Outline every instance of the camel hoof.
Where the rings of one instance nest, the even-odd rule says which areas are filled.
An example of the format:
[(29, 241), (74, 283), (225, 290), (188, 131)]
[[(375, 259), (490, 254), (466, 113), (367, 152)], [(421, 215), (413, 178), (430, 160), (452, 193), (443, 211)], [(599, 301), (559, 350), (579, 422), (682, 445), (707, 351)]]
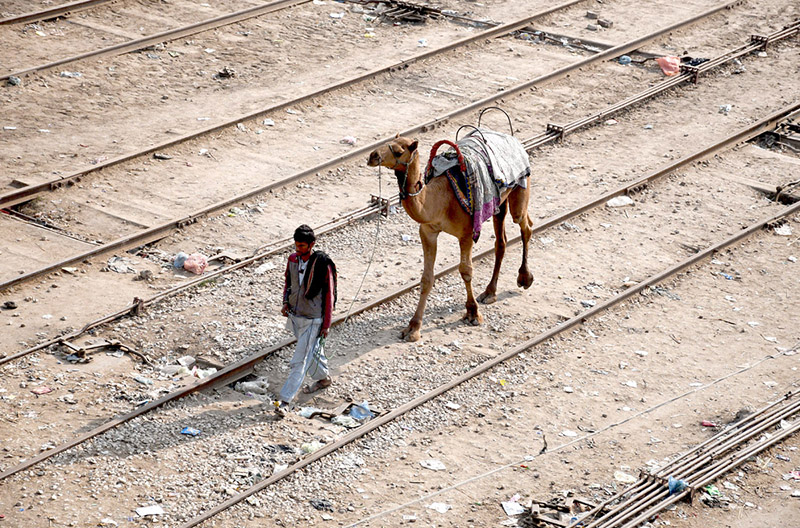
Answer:
[(492, 304), (496, 302), (497, 298), (496, 294), (490, 294), (486, 292), (484, 292), (478, 296), (477, 300), (483, 304)]
[(527, 289), (532, 285), (534, 278), (532, 274), (528, 273), (520, 273), (517, 280), (517, 285), (522, 288)]
[(419, 329), (414, 329), (410, 327), (406, 327), (401, 333), (401, 338), (409, 342), (415, 342), (421, 339), (421, 333)]
[(463, 320), (467, 321), (470, 325), (475, 326), (480, 326), (483, 322), (483, 316), (479, 313), (471, 314), (468, 312), (463, 318)]

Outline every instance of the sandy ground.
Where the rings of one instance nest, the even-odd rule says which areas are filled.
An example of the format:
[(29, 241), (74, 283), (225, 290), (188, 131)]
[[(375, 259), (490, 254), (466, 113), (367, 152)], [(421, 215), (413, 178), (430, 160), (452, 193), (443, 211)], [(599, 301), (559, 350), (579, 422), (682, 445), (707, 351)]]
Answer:
[[(729, 423), (738, 412), (762, 407), (798, 386), (798, 218), (794, 216), (781, 231), (767, 230), (497, 367), (213, 519), (203, 526), (510, 526), (500, 501), (551, 500), (572, 493), (600, 502), (622, 487), (614, 473), (638, 474), (700, 443), (714, 432), (700, 422)], [(322, 394), (300, 397), (299, 406), (335, 407), (348, 399), (393, 409), (706, 247), (779, 210), (780, 206), (734, 181), (733, 176), (779, 185), (796, 178), (799, 156), (750, 144), (683, 169), (632, 195), (635, 204), (623, 208), (601, 207), (534, 236), (530, 260), (536, 279), (528, 291), (515, 287), (520, 246), (508, 249), (496, 304), (480, 307), (486, 321), (479, 328), (463, 324), (463, 285), (456, 274), (437, 281), (417, 344), (397, 340), (415, 307), (417, 291), (350, 320), (333, 332), (329, 344), (336, 383)], [(155, 59), (137, 53), (80, 66), (84, 80), (44, 74), (3, 92), (4, 122), (21, 125), (1, 135), (6, 180), (38, 181), (205, 125), (197, 117), (223, 118), (313, 89), (418, 50), (419, 38), (431, 46), (461, 37), (471, 29), (439, 20), (420, 26), (377, 26), (375, 38), (363, 38), (367, 22), (347, 4), (319, 2), (170, 45)], [(369, 142), (584, 57), (574, 50), (511, 38), (487, 42), (275, 115), (270, 127), (261, 118), (170, 150), (173, 160), (136, 159), (26, 206), (23, 211), (71, 232), (72, 239), (3, 216), (2, 279), (122, 235), (132, 227), (152, 225), (347, 152), (345, 134)], [(200, 393), (142, 417), (5, 481), (0, 494), (0, 526), (177, 526), (299, 458), (304, 443), (330, 443), (348, 431), (323, 419), (273, 418), (268, 401), (283, 381), (291, 350), (285, 349), (261, 363), (253, 374), (269, 382), (269, 394), (257, 397), (226, 387)], [(196, 379), (158, 370), (187, 354), (225, 365), (287, 337), (278, 309), (284, 252), (85, 336), (123, 340), (153, 360), (157, 368), (142, 365), (136, 356), (96, 354), (90, 363), (69, 363), (58, 347), (2, 367), (0, 429), (3, 470)], [(531, 215), (535, 224), (660, 167), (800, 99), (797, 39), (723, 71), (532, 154)], [(169, 266), (174, 253), (227, 249), (248, 253), (305, 221), (316, 225), (366, 204), (369, 194), (393, 192), (393, 175), (365, 167), (363, 159), (239, 205), (134, 254), (119, 253), (133, 269), (153, 271), (151, 282), (104, 270), (106, 257), (0, 294), (20, 307), (0, 312), (0, 346), (7, 355), (189, 279)], [(651, 521), (652, 526), (800, 526), (800, 483), (781, 477), (800, 468), (796, 435), (716, 482), (729, 500), (719, 507), (682, 503)], [(383, 220), (360, 223), (318, 241), (340, 265), (340, 314), (420, 277), (422, 252), (415, 224), (400, 210)], [(604, 63), (543, 87), (501, 100), (522, 138), (602, 109), (664, 79), (658, 68)], [(3, 70), (53, 55), (58, 44), (31, 45), (53, 35), (91, 47), (165, 27), (163, 20), (192, 17), (186, 4), (133, 2), (82, 14), (75, 22), (46, 22), (43, 33), (3, 29), (21, 53), (3, 55)], [(798, 18), (797, 4), (772, 0), (739, 6), (693, 28), (675, 32), (644, 49), (653, 53), (712, 57), (742, 44), (750, 33), (769, 33)], [(625, 41), (713, 6), (704, 1), (671, 6), (625, 2), (591, 2), (545, 20), (541, 29), (611, 42)], [(448, 9), (503, 21), (537, 10), (524, 2), (449, 2)], [(439, 246), (440, 267), (457, 263), (457, 243), (443, 234)], [(588, 8), (616, 22), (600, 32), (586, 29)], [(245, 7), (229, 1), (193, 11), (195, 18)], [(478, 292), (491, 276), (490, 259), (474, 268)], [(225, 85), (210, 75), (225, 64), (241, 73)], [(459, 126), (454, 124), (420, 137), (424, 149)], [(167, 514), (142, 521), (135, 508), (158, 504)], [(493, 246), (488, 226), (475, 251)], [(203, 431), (197, 438), (179, 434), (186, 425)], [(420, 464), (432, 458), (444, 464), (438, 472)], [(444, 514), (427, 507), (433, 502), (450, 506)], [(157, 89), (139, 82), (151, 73)], [(331, 506), (319, 511), (310, 502), (322, 500)], [(42, 385), (54, 392), (33, 394)]]

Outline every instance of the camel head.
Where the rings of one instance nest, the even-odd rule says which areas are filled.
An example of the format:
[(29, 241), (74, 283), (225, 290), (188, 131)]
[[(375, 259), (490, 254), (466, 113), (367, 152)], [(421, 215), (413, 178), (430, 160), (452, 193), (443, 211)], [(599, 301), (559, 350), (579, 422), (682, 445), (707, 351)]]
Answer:
[(370, 155), (368, 161), (368, 166), (377, 166), (381, 165), (394, 170), (404, 170), (415, 156), (419, 142), (399, 135), (384, 145), (374, 150)]

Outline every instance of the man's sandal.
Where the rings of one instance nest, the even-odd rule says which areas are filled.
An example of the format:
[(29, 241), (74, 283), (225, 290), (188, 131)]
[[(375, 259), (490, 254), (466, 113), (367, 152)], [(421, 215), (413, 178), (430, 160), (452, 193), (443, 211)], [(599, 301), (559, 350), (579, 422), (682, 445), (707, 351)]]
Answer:
[(323, 389), (331, 385), (332, 381), (329, 377), (325, 379), (316, 381), (313, 384), (304, 386), (302, 390), (303, 394), (311, 394)]

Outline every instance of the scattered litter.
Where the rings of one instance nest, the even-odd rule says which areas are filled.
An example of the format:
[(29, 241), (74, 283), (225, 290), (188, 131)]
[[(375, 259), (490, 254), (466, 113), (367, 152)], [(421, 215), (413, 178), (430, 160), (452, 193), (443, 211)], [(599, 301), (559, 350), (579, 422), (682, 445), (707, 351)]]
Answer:
[(772, 336), (764, 336), (764, 339), (769, 342), (773, 343), (777, 343), (777, 338)]
[(361, 424), (349, 415), (340, 415), (332, 418), (331, 421), (332, 424), (337, 425), (348, 428), (358, 428)]
[(152, 155), (154, 159), (163, 160), (169, 160), (174, 159), (169, 155), (164, 153), (156, 152)]
[(262, 121), (262, 124), (266, 126), (274, 126), (275, 124), (275, 122), (271, 119), (267, 118)]
[(204, 52), (209, 54), (213, 54), (216, 50), (211, 48), (206, 48), (205, 47)]
[(583, 307), (588, 308), (594, 307), (596, 305), (596, 301), (592, 300), (581, 300), (580, 303)]
[(705, 487), (702, 489), (712, 497), (721, 497), (722, 495), (721, 491), (714, 485), (709, 485)]
[(786, 258), (788, 259), (787, 260), (793, 263), (796, 263), (798, 259), (794, 256), (790, 256)]
[(765, 51), (761, 51), (757, 53), (757, 56), (761, 58), (764, 58), (768, 56), (766, 52)]
[(632, 380), (628, 380), (630, 381), (623, 382), (622, 385), (625, 386), (632, 388), (637, 388), (637, 382)]
[(639, 356), (642, 357), (644, 357), (648, 355), (648, 352), (643, 350), (636, 350), (634, 353)]
[(573, 387), (569, 386), (564, 386), (563, 389), (564, 392), (567, 393), (573, 393), (574, 391)]
[(181, 357), (177, 361), (180, 365), (186, 367), (190, 367), (195, 364), (196, 360), (193, 356), (186, 355)]
[(460, 409), (461, 405), (452, 402), (448, 402), (444, 404), (446, 408), (452, 410), (456, 410)]
[(263, 378), (256, 379), (258, 380), (240, 382), (235, 384), (235, 390), (248, 394), (265, 395), (269, 394), (269, 383), (267, 379)]
[(704, 421), (701, 421), (701, 426), (706, 427), (718, 427), (718, 424), (715, 423), (711, 421), (706, 420), (702, 420)]
[(3, 130), (9, 131), (13, 131), (17, 129), (17, 127), (15, 126), (5, 126), (4, 125)]
[(516, 501), (512, 500), (508, 501), (501, 502), (501, 505), (506, 515), (511, 516), (519, 515), (525, 513), (526, 509)]
[(206, 257), (200, 254), (193, 254), (187, 257), (183, 265), (184, 269), (192, 273), (199, 275), (203, 273), (208, 265)]
[(684, 480), (676, 479), (670, 476), (668, 480), (669, 496), (674, 494), (679, 493), (687, 488), (687, 484)]
[(612, 198), (606, 202), (606, 207), (613, 207), (611, 208), (622, 207), (632, 205), (634, 205), (634, 201), (630, 197), (623, 195)]
[(443, 514), (444, 513), (451, 509), (451, 506), (448, 504), (436, 502), (428, 505), (426, 507), (433, 510)]
[(790, 225), (788, 224), (783, 224), (773, 230), (774, 234), (781, 236), (791, 236), (792, 234), (792, 229)]
[(298, 412), (299, 415), (305, 418), (310, 418), (312, 414), (320, 412), (323, 410), (315, 407), (302, 407)]
[(325, 499), (312, 499), (308, 502), (316, 509), (320, 511), (327, 511), (332, 512), (334, 511), (333, 506), (329, 500)]
[(176, 256), (173, 262), (173, 266), (177, 268), (182, 268), (185, 262), (189, 255), (183, 252), (179, 252)]
[(420, 465), (425, 468), (435, 471), (441, 471), (446, 470), (446, 466), (440, 461), (436, 459), (427, 459), (420, 461)]
[(618, 122), (617, 120), (612, 118), (605, 121), (604, 124), (608, 126), (612, 126), (618, 124)]
[(45, 386), (40, 386), (31, 390), (31, 392), (37, 395), (41, 395), (46, 394), (53, 392), (53, 389), (49, 387)]
[(726, 115), (730, 112), (732, 108), (732, 104), (723, 104), (725, 105), (720, 105), (719, 108), (718, 113), (720, 113)]
[(202, 432), (200, 430), (193, 428), (189, 427), (185, 427), (181, 430), (181, 434), (186, 435), (194, 436), (198, 436)]
[(19, 86), (22, 84), (22, 80), (19, 77), (11, 75), (12, 76), (9, 76), (7, 80), (7, 84), (11, 86)]
[(236, 71), (232, 68), (225, 66), (215, 74), (212, 77), (216, 79), (227, 79), (232, 78), (237, 76)]
[(77, 72), (64, 71), (60, 72), (60, 77), (69, 78), (78, 78), (82, 76), (82, 73), (78, 72)]
[(680, 71), (680, 58), (673, 56), (658, 57), (656, 61), (662, 70), (665, 76), (672, 76), (678, 74)]
[(254, 274), (259, 275), (265, 274), (268, 271), (272, 270), (276, 268), (275, 264), (271, 262), (266, 262), (258, 267), (254, 270)]
[(420, 47), (427, 47), (428, 45), (427, 40), (423, 38), (419, 38), (418, 41), (417, 46)]
[(340, 12), (338, 13), (331, 13), (329, 16), (334, 19), (343, 19), (345, 14), (344, 12)]
[(117, 522), (110, 518), (102, 518), (100, 522), (100, 526), (105, 527), (114, 526), (118, 526)]
[(151, 386), (154, 385), (154, 382), (148, 378), (138, 375), (133, 376), (133, 378), (137, 382), (147, 386)]
[(370, 411), (369, 406), (367, 401), (365, 401), (360, 404), (354, 404), (351, 408), (349, 414), (354, 419), (361, 421), (365, 421), (371, 419), (375, 417), (374, 413)]
[(136, 512), (140, 517), (144, 517), (148, 515), (162, 515), (165, 513), (162, 507), (158, 505), (136, 508)]
[(787, 480), (800, 481), (800, 470), (795, 470), (785, 474), (782, 476), (784, 480)]
[(722, 272), (720, 272), (720, 275), (724, 277), (727, 280), (734, 280), (735, 278), (735, 277), (729, 274)]
[(614, 479), (622, 483), (631, 484), (637, 482), (637, 478), (632, 475), (619, 470), (614, 472)]
[(619, 64), (623, 65), (627, 65), (631, 64), (632, 61), (630, 56), (626, 55), (622, 55), (618, 60)]
[(570, 430), (565, 430), (561, 432), (560, 435), (567, 437), (573, 438), (578, 436), (578, 433), (574, 431)]
[(128, 264), (130, 262), (127, 258), (115, 256), (110, 258), (107, 262), (107, 268), (112, 271), (119, 273), (136, 273), (136, 270)]
[(351, 145), (355, 145), (357, 140), (355, 137), (351, 136), (346, 136), (341, 139), (340, 139), (339, 143)]
[(310, 442), (301, 444), (301, 450), (305, 453), (310, 454), (316, 452), (325, 445), (318, 441), (314, 441)]
[(723, 487), (730, 490), (738, 490), (738, 486), (728, 481), (724, 481), (723, 483)]
[(217, 369), (212, 367), (205, 369), (197, 369), (196, 366), (193, 370), (193, 374), (200, 379), (206, 378), (217, 372)]

